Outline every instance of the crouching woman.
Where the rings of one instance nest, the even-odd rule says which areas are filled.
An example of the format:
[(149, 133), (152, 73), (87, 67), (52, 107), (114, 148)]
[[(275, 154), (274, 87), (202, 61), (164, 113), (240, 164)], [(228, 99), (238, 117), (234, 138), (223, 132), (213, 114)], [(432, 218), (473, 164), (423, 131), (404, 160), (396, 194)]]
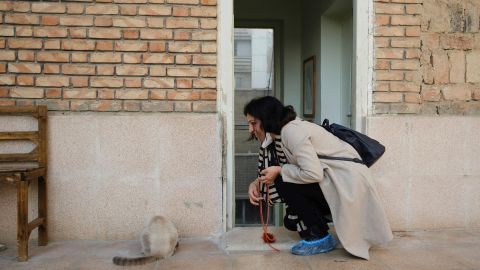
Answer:
[(278, 199), (286, 203), (287, 211), (284, 224), (287, 229), (298, 231), (302, 240), (292, 247), (291, 252), (297, 255), (309, 255), (327, 252), (335, 247), (336, 241), (328, 231), (326, 215), (331, 214), (338, 238), (345, 249), (351, 254), (369, 260), (369, 248), (374, 245), (385, 246), (392, 238), (391, 229), (376, 191), (369, 168), (363, 164), (341, 160), (319, 159), (317, 155), (336, 157), (361, 158), (353, 147), (333, 135), (320, 126), (297, 117), (293, 107), (284, 105), (276, 98), (269, 96), (251, 100), (244, 108), (244, 114), (248, 120), (250, 134), (261, 142), (261, 165), (258, 178), (250, 184), (248, 194), (251, 203), (256, 205), (262, 198), (262, 189), (268, 185)]

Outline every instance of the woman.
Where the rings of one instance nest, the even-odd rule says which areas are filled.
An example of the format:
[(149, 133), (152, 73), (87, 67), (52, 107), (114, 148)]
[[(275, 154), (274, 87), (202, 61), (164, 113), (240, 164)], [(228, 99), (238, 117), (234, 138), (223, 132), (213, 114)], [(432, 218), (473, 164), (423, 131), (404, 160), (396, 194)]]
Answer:
[[(249, 124), (249, 132), (262, 143), (261, 151), (266, 154), (260, 155), (261, 163), (259, 177), (250, 184), (248, 194), (251, 203), (255, 205), (262, 199), (258, 184), (269, 185), (287, 205), (287, 214), (285, 225), (288, 229), (297, 229), (303, 239), (291, 248), (291, 253), (298, 255), (309, 255), (331, 251), (335, 247), (336, 241), (328, 232), (328, 225), (324, 216), (330, 213), (339, 239), (343, 246), (349, 253), (362, 258), (369, 259), (368, 249), (373, 245), (384, 245), (392, 239), (392, 233), (384, 211), (374, 187), (369, 168), (363, 164), (340, 160), (318, 159), (318, 155), (337, 157), (361, 158), (353, 147), (333, 135), (320, 126), (297, 118), (293, 107), (284, 105), (276, 98), (268, 96), (251, 100), (243, 110)], [(296, 224), (291, 224), (290, 220), (296, 220)]]

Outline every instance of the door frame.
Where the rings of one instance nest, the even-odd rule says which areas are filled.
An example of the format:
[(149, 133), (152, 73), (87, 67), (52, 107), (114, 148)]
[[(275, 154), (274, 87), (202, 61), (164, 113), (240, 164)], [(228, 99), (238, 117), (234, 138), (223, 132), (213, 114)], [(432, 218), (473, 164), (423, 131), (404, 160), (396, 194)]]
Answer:
[[(222, 204), (223, 232), (233, 229), (234, 219), (234, 162), (234, 94), (233, 41), (234, 15), (233, 0), (218, 0), (218, 24), (217, 53), (218, 57), (217, 85), (218, 135), (222, 140), (222, 185), (223, 193)], [(373, 0), (353, 0), (354, 53), (352, 75), (354, 79), (352, 83), (355, 93), (352, 100), (354, 105), (352, 125), (354, 129), (365, 132), (366, 128), (366, 117), (372, 114), (373, 65)]]

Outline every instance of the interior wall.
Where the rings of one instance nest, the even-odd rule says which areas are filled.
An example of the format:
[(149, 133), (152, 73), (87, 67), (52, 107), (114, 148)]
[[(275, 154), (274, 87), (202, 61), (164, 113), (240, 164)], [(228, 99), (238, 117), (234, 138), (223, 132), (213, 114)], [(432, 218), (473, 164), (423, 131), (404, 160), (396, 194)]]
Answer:
[(262, 21), (275, 20), (281, 20), (283, 23), (283, 102), (293, 106), (297, 112), (301, 112), (301, 69), (302, 65), (301, 54), (301, 24), (301, 2), (284, 0), (242, 0), (234, 2), (234, 12), (235, 20), (258, 20)]

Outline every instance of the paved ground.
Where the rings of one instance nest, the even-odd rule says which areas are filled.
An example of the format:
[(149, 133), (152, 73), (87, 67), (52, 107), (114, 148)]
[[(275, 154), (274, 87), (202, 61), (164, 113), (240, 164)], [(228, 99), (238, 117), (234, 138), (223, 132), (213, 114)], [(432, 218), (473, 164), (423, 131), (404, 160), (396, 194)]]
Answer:
[[(395, 233), (395, 237), (388, 247), (371, 249), (371, 259), (367, 261), (350, 256), (343, 249), (338, 248), (329, 253), (306, 257), (293, 256), (286, 251), (277, 252), (244, 250), (240, 251), (226, 250), (218, 246), (221, 241), (209, 239), (182, 239), (175, 255), (168, 259), (143, 266), (128, 267), (128, 269), (227, 269), (300, 269), (355, 269), (384, 270), (397, 269), (414, 270), (418, 269), (467, 270), (480, 269), (480, 229), (464, 231), (427, 231), (401, 232)], [(111, 263), (112, 257), (119, 254), (133, 253), (140, 249), (140, 245), (135, 241), (64, 241), (51, 243), (45, 247), (38, 247), (32, 242), (30, 253), (31, 257), (28, 262), (20, 263), (15, 261), (15, 245), (7, 245), (8, 249), (0, 253), (0, 269), (47, 269), (51, 270), (60, 269), (124, 269)]]

